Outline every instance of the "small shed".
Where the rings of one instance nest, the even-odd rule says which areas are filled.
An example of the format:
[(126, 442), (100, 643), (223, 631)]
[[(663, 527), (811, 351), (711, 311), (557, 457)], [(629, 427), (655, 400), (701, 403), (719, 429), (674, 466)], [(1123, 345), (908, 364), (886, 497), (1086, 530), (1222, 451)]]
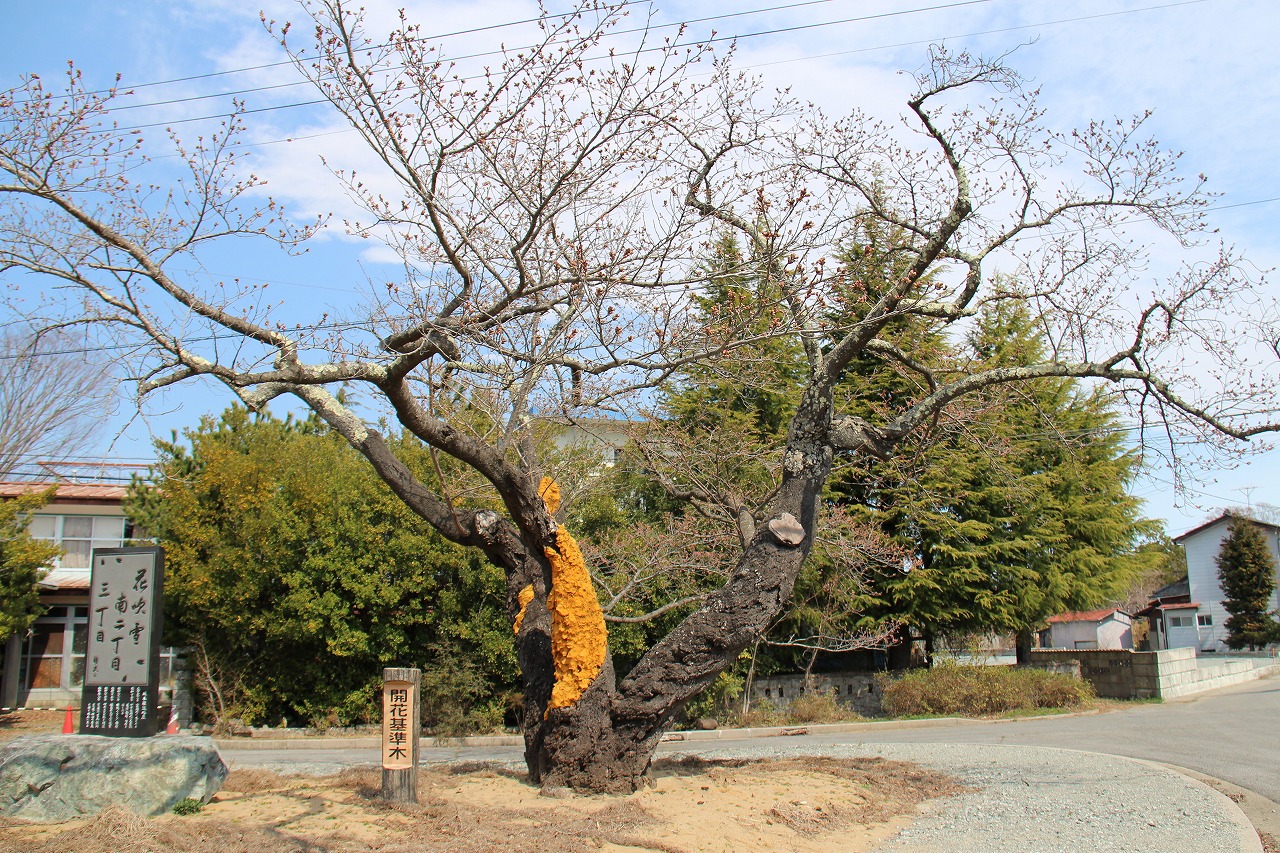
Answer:
[(1048, 619), (1048, 629), (1044, 632), (1042, 644), (1054, 649), (1133, 649), (1132, 615), (1115, 607), (1098, 610), (1061, 613)]

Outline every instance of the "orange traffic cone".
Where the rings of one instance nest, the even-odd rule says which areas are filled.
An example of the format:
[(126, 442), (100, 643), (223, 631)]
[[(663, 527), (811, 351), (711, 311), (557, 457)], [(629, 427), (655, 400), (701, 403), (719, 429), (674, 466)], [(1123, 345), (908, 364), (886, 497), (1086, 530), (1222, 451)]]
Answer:
[(179, 733), (179, 729), (178, 716), (176, 706), (171, 706), (171, 714), (165, 732), (168, 735), (175, 735)]
[(74, 716), (73, 707), (69, 704), (66, 710), (62, 731), (63, 734), (73, 734), (75, 730), (74, 725)]

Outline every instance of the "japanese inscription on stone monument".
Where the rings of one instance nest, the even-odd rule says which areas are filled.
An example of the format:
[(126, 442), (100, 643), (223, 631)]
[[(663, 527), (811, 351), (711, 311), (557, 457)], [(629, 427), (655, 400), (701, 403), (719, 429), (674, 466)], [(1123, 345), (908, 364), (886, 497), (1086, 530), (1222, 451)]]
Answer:
[(157, 547), (102, 549), (93, 551), (89, 611), (89, 627), (82, 698), (81, 733), (146, 737), (155, 734), (159, 679), (159, 642), (162, 623), (163, 550)]

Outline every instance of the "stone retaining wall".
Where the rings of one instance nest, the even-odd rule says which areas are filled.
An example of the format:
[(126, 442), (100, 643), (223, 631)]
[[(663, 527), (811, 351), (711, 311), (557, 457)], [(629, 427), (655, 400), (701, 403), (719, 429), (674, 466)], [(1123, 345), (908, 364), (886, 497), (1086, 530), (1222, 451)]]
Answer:
[(1056, 669), (1077, 661), (1081, 677), (1090, 682), (1100, 697), (1124, 699), (1175, 698), (1254, 679), (1280, 670), (1280, 664), (1258, 668), (1254, 661), (1225, 659), (1206, 666), (1198, 660), (1194, 648), (1181, 648), (1150, 652), (1141, 652), (1126, 650), (1032, 650), (1031, 665)]
[[(875, 682), (876, 675), (868, 673), (829, 673), (813, 675), (816, 690), (823, 693), (830, 693), (834, 691), (838, 704), (863, 716), (872, 717), (883, 715), (880, 692)], [(779, 708), (788, 708), (794, 700), (806, 692), (805, 676), (796, 674), (757, 678), (753, 681), (750, 697), (753, 706), (763, 702), (768, 702)]]

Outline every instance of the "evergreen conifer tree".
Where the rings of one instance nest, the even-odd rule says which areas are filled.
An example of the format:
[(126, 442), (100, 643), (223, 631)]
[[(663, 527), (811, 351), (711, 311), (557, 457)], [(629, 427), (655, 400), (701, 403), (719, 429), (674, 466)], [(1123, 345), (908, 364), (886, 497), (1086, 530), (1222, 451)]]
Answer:
[[(884, 573), (874, 587), (867, 605), (872, 612), (903, 618), (927, 643), (938, 634), (1014, 632), (1021, 659), (1026, 658), (1034, 631), (1057, 612), (1098, 607), (1117, 597), (1155, 557), (1138, 546), (1158, 531), (1155, 523), (1142, 518), (1140, 502), (1125, 491), (1137, 472), (1138, 459), (1124, 447), (1110, 399), (1070, 380), (1046, 379), (1011, 390), (998, 387), (975, 397), (966, 413), (949, 429), (943, 424), (933, 444), (922, 445), (910, 469), (902, 459), (869, 469), (866, 511), (918, 554), (912, 571)], [(1044, 359), (1046, 354), (1029, 311), (994, 308), (981, 315), (964, 355), (988, 367), (1016, 366)]]
[(1267, 611), (1276, 582), (1276, 564), (1259, 527), (1249, 519), (1234, 516), (1230, 523), (1228, 536), (1223, 542), (1216, 561), (1224, 599), (1223, 604), (1230, 615), (1225, 624), (1228, 633), (1227, 644), (1231, 649), (1256, 648), (1279, 639), (1280, 627)]

